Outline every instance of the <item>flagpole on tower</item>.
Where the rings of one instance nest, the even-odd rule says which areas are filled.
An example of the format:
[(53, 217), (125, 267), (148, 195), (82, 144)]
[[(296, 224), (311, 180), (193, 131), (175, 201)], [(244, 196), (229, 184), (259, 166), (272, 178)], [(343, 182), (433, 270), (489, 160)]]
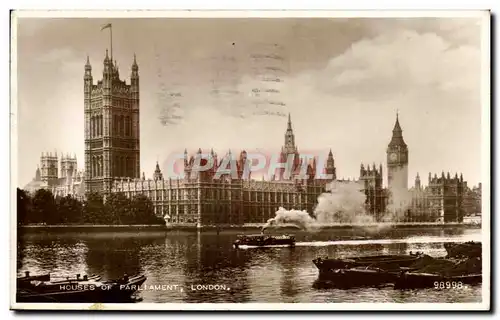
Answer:
[(111, 62), (113, 62), (113, 54), (112, 37), (112, 25), (113, 24), (109, 23), (105, 25), (101, 28), (101, 31), (108, 28), (110, 29), (110, 48), (111, 58)]
[(111, 61), (113, 65), (113, 53), (112, 38), (112, 26), (110, 23), (110, 47)]

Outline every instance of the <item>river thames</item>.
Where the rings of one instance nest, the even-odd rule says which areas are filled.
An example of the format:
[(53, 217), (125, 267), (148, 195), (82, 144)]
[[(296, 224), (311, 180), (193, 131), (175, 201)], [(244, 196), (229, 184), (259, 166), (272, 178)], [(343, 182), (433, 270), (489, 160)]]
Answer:
[[(398, 254), (420, 251), (435, 257), (447, 255), (443, 242), (481, 241), (481, 229), (467, 228), (421, 228), (417, 229), (392, 229), (376, 235), (367, 233), (362, 230), (332, 230), (316, 233), (294, 232), (298, 241), (295, 248), (282, 247), (234, 249), (231, 244), (236, 238), (238, 231), (208, 232), (167, 231), (115, 232), (54, 232), (50, 234), (38, 231), (25, 231), (19, 238), (17, 250), (17, 269), (19, 276), (28, 270), (33, 274), (50, 273), (54, 277), (74, 276), (78, 274), (100, 274), (105, 279), (112, 279), (143, 272), (148, 278), (136, 295), (137, 303), (227, 303), (262, 302), (275, 303), (376, 302), (410, 303), (415, 302), (481, 302), (481, 285), (452, 289), (396, 290), (389, 286), (380, 288), (361, 288), (345, 290), (328, 288), (318, 288), (315, 283), (319, 272), (311, 261), (318, 256), (343, 257), (365, 255)], [(338, 240), (340, 236), (350, 240)]]

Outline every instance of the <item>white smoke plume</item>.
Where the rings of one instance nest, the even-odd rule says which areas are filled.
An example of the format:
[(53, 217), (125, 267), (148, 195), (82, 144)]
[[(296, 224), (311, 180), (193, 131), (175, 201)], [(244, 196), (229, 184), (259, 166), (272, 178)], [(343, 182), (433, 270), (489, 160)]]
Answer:
[(308, 212), (304, 210), (287, 210), (284, 208), (280, 207), (276, 213), (275, 217), (268, 220), (265, 226), (262, 227), (262, 232), (269, 227), (274, 226), (284, 225), (291, 224), (303, 229), (310, 231), (314, 231), (318, 227), (316, 219), (310, 216)]
[(412, 200), (412, 195), (408, 188), (408, 174), (406, 168), (399, 170), (393, 170), (392, 176), (394, 181), (393, 186), (389, 189), (390, 195), (389, 202), (387, 206), (385, 214), (381, 220), (385, 222), (397, 222), (404, 221), (408, 208), (410, 208)]
[(334, 181), (329, 185), (328, 192), (321, 194), (318, 198), (318, 203), (314, 211), (314, 217), (305, 211), (295, 210), (287, 210), (280, 207), (274, 218), (269, 219), (262, 229), (262, 232), (269, 227), (289, 224), (293, 224), (302, 229), (312, 232), (320, 231), (321, 227), (343, 224), (358, 226), (370, 232), (377, 232), (390, 227), (393, 222), (399, 221), (410, 202), (411, 198), (409, 192), (402, 191), (395, 194), (394, 205), (397, 205), (397, 211), (394, 206), (390, 206), (379, 223), (372, 214), (366, 212), (365, 207), (366, 195), (361, 191), (362, 185), (357, 182), (346, 182)]
[(410, 191), (406, 189), (393, 188), (390, 191), (391, 194), (389, 203), (387, 204), (385, 215), (380, 219), (384, 222), (399, 222), (404, 221), (408, 209), (411, 205), (412, 195)]
[(329, 186), (329, 192), (321, 194), (318, 198), (318, 203), (314, 212), (316, 219), (319, 224), (340, 224), (344, 223), (349, 224), (368, 224), (375, 223), (374, 217), (365, 213), (365, 206), (366, 196), (361, 190), (362, 187), (360, 183), (354, 182), (342, 182), (334, 181)]

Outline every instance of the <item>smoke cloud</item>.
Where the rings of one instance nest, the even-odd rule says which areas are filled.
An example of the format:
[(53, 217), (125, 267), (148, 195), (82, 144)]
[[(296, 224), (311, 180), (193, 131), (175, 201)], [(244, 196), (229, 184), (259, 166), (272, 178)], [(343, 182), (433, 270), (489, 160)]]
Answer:
[(365, 208), (366, 196), (362, 191), (362, 186), (360, 182), (347, 182), (333, 181), (328, 187), (328, 192), (321, 194), (318, 198), (318, 203), (312, 216), (305, 210), (287, 210), (280, 207), (274, 218), (269, 219), (262, 229), (263, 233), (268, 227), (292, 224), (304, 230), (311, 232), (318, 232), (322, 227), (343, 224), (357, 226), (364, 229), (369, 232), (378, 232), (384, 229), (391, 227), (392, 223), (402, 220), (405, 212), (411, 202), (411, 194), (406, 190), (395, 192), (393, 200), (386, 210), (381, 219), (377, 221), (374, 215), (366, 212)]
[(393, 184), (389, 190), (391, 195), (384, 215), (381, 220), (384, 222), (397, 222), (404, 221), (407, 210), (411, 206), (412, 196), (411, 192), (408, 189), (408, 177), (407, 166), (399, 170), (393, 170), (392, 174)]

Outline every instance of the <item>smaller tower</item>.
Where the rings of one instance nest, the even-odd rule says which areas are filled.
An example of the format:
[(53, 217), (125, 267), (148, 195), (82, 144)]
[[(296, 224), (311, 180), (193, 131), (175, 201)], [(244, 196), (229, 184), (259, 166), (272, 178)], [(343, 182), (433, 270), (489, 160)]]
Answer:
[(41, 181), (41, 175), (39, 166), (38, 165), (36, 170), (35, 177), (35, 181)]
[(70, 176), (75, 177), (77, 172), (77, 161), (76, 156), (72, 156), (68, 154), (64, 155), (64, 153), (61, 157), (60, 163), (61, 167), (61, 178), (67, 178), (69, 174)]
[(333, 155), (332, 150), (330, 149), (326, 163), (325, 170), (327, 175), (332, 175), (332, 180), (336, 180), (336, 170)]
[(49, 185), (56, 183), (58, 176), (58, 161), (57, 154), (53, 156), (50, 152), (48, 153), (43, 153), (40, 160), (41, 166), (41, 173), (40, 177), (42, 181)]
[(418, 171), (415, 179), (415, 188), (419, 190), (421, 189), (421, 181), (419, 175)]
[(156, 167), (154, 173), (154, 180), (157, 181), (163, 180), (163, 176), (159, 166), (158, 160), (156, 163)]

